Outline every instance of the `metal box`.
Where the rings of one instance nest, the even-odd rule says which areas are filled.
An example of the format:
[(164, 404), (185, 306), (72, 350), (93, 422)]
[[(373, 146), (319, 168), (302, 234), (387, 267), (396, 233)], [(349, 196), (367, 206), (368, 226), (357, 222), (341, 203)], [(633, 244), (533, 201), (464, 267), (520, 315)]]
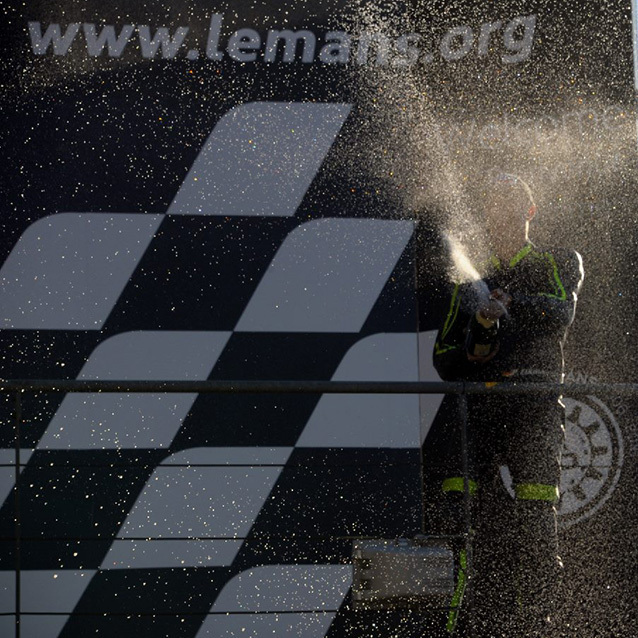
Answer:
[(435, 537), (423, 537), (415, 539), (375, 540), (358, 540), (353, 543), (353, 577), (352, 596), (354, 608), (359, 610), (372, 609), (393, 609), (408, 608), (413, 610), (449, 607), (455, 587), (454, 551), (442, 540)]

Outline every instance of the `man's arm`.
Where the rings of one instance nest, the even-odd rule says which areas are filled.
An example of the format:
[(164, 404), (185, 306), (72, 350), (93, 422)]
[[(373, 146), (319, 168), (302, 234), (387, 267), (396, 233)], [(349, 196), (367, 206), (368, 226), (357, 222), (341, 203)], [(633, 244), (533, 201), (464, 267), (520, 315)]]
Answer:
[(576, 252), (572, 252), (562, 257), (546, 253), (542, 256), (546, 259), (547, 277), (546, 287), (534, 294), (523, 294), (515, 291), (511, 291), (511, 315), (523, 329), (532, 331), (536, 334), (555, 332), (565, 330), (573, 322), (578, 294), (584, 277), (584, 273), (581, 256)]
[[(480, 316), (474, 308), (465, 308), (463, 303), (464, 299), (464, 286), (456, 284), (452, 293), (450, 303), (444, 324), (439, 330), (435, 344), (433, 355), (433, 362), (435, 368), (442, 379), (448, 381), (471, 378), (479, 372), (482, 367), (494, 358), (498, 351), (498, 343), (489, 354), (478, 356), (467, 352), (467, 334), (475, 329), (480, 330), (480, 326), (486, 327), (488, 323), (493, 324), (492, 319), (484, 314)], [(494, 296), (488, 305), (498, 307), (502, 303)], [(497, 319), (504, 310), (494, 310)]]
[(467, 362), (465, 354), (463, 328), (465, 314), (461, 308), (461, 285), (456, 284), (452, 292), (445, 320), (438, 332), (433, 354), (433, 364), (442, 380), (451, 381), (463, 376), (463, 371)]

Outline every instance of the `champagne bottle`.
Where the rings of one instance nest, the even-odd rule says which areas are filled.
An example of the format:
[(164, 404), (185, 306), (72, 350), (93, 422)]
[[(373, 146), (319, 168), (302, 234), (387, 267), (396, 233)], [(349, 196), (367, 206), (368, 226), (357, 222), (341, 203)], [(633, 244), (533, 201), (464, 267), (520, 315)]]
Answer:
[(499, 325), (499, 319), (488, 319), (482, 316), (480, 312), (476, 312), (470, 321), (468, 327), (466, 339), (466, 349), (469, 354), (476, 357), (485, 357), (492, 353), (497, 344)]

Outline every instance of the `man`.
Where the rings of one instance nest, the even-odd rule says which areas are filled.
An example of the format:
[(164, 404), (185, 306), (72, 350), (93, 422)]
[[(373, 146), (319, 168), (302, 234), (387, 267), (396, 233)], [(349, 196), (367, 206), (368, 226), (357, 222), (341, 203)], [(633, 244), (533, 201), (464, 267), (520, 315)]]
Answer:
[[(473, 636), (520, 638), (528, 636), (549, 637), (561, 566), (557, 551), (556, 510), (559, 480), (559, 458), (563, 437), (564, 410), (558, 389), (555, 395), (501, 395), (488, 393), (493, 384), (520, 382), (561, 382), (563, 373), (563, 346), (568, 328), (574, 318), (577, 296), (584, 275), (579, 254), (568, 251), (541, 252), (529, 239), (529, 226), (537, 211), (529, 186), (517, 176), (498, 172), (487, 177), (482, 189), (485, 225), (492, 252), (481, 281), (456, 283), (434, 350), (434, 365), (443, 380), (485, 381), (488, 394), (467, 396), (467, 404), (470, 463), (469, 489), (472, 515), (471, 572), (467, 573), (468, 555), (460, 551), (457, 590), (446, 628), (454, 633), (458, 608), (469, 575), (472, 615), (463, 619)], [(450, 421), (435, 426), (425, 442), (425, 469), (428, 482), (428, 462), (440, 469), (437, 482), (439, 508), (458, 521), (463, 515), (464, 482), (458, 441), (450, 441)], [(505, 466), (509, 471), (512, 485), (505, 486)]]

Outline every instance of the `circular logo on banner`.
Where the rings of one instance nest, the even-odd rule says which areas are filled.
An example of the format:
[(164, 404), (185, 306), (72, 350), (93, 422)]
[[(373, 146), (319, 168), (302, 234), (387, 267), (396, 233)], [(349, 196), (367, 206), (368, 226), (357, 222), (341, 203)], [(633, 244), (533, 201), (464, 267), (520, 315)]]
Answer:
[(594, 515), (611, 496), (618, 482), (622, 468), (624, 451), (621, 431), (612, 413), (604, 403), (594, 396), (590, 396), (580, 399), (562, 398), (566, 408), (565, 440), (562, 452), (561, 464), (560, 501), (558, 509), (559, 521), (562, 526), (568, 526)]

